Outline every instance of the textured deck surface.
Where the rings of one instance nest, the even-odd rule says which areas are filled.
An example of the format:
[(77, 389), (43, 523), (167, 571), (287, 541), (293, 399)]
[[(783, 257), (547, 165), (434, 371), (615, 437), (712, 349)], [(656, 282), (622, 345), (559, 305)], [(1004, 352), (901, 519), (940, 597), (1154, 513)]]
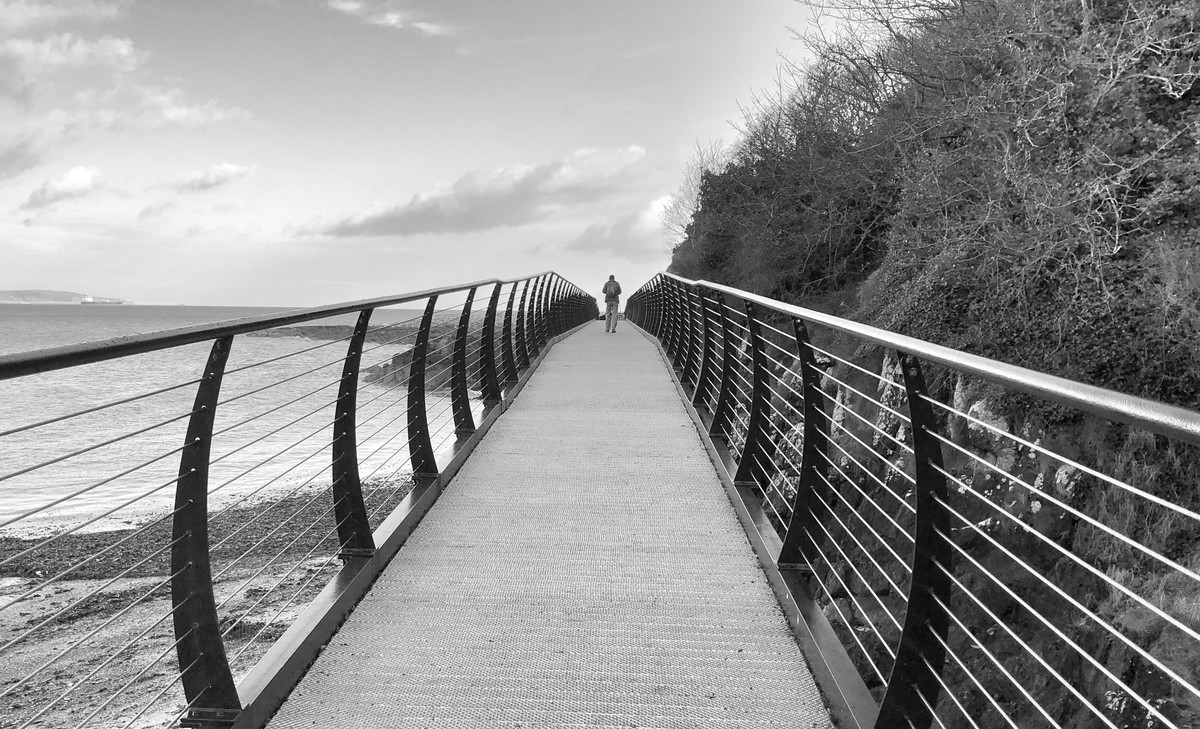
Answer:
[(499, 420), (269, 725), (270, 729), (358, 727), (825, 727), (830, 725), (816, 687), (656, 348), (630, 326), (607, 335), (598, 321), (555, 346), (511, 407)]

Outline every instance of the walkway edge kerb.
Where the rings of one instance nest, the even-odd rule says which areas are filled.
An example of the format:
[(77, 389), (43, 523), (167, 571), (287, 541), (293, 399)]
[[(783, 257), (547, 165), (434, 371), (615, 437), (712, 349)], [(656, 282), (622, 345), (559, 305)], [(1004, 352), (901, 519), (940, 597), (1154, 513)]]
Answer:
[(373, 534), (377, 549), (373, 557), (348, 559), (334, 577), (237, 686), (243, 708), (233, 725), (233, 729), (259, 729), (267, 724), (392, 559), (460, 469), (482, 438), (509, 407), (555, 345), (592, 323), (588, 321), (550, 340), (503, 398), (482, 420), (474, 434), (465, 441), (442, 468), (438, 478), (417, 486), (396, 508)]
[(798, 574), (781, 572), (776, 563), (782, 544), (770, 526), (765, 513), (749, 487), (738, 487), (733, 478), (737, 465), (732, 454), (713, 440), (701, 414), (693, 405), (668, 355), (657, 338), (632, 322), (627, 323), (655, 346), (714, 467), (761, 568), (768, 581), (820, 692), (835, 726), (847, 729), (869, 729), (874, 726), (878, 707), (835, 632)]

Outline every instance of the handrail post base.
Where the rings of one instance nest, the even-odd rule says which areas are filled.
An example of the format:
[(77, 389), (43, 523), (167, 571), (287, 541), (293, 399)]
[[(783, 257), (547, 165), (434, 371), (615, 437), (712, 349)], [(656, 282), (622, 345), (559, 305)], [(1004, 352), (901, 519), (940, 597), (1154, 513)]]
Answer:
[(216, 729), (233, 726), (240, 711), (216, 708), (193, 707), (189, 711), (187, 717), (180, 719), (180, 726), (192, 729)]

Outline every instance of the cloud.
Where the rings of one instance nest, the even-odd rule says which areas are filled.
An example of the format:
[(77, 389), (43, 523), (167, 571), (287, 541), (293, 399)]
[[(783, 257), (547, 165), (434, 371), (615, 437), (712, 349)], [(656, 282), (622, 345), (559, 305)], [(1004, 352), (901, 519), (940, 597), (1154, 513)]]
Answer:
[(571, 250), (619, 257), (636, 263), (653, 261), (664, 256), (665, 241), (661, 233), (660, 218), (662, 209), (670, 201), (668, 196), (653, 201), (644, 209), (620, 216), (611, 221), (589, 225), (581, 235), (565, 246), (566, 250)]
[(52, 25), (63, 21), (74, 20), (97, 22), (112, 19), (120, 15), (127, 2), (123, 0), (60, 0), (56, 2), (48, 0), (0, 0), (0, 31), (19, 31), (38, 26)]
[(0, 97), (6, 97), (11, 99), (24, 109), (28, 109), (32, 99), (33, 86), (22, 72), (18, 60), (0, 54)]
[(412, 14), (399, 11), (389, 2), (358, 0), (327, 0), (325, 4), (327, 8), (358, 19), (372, 25), (400, 30), (411, 29), (425, 36), (446, 36), (454, 33), (454, 29), (447, 25), (421, 19)]
[(138, 51), (130, 40), (108, 36), (91, 40), (65, 33), (38, 40), (23, 38), (10, 39), (0, 43), (0, 55), (16, 60), (26, 73), (32, 75), (42, 75), (62, 67), (86, 68), (105, 67), (124, 72), (134, 71), (147, 54)]
[(172, 187), (176, 190), (183, 193), (198, 193), (224, 186), (236, 180), (249, 176), (253, 171), (253, 167), (235, 165), (227, 162), (223, 162), (205, 170), (187, 175)]
[(130, 88), (140, 99), (140, 103), (145, 111), (142, 120), (151, 126), (168, 125), (176, 125), (196, 127), (204, 126), (249, 116), (248, 112), (242, 109), (222, 107), (215, 99), (198, 105), (190, 105), (185, 101), (183, 92), (178, 89), (164, 89), (153, 86), (135, 86)]
[(96, 190), (100, 185), (98, 168), (90, 167), (74, 167), (61, 178), (47, 181), (32, 192), (26, 202), (19, 207), (23, 210), (32, 210), (44, 208), (61, 200), (80, 198), (90, 194)]
[(472, 171), (448, 186), (440, 186), (418, 193), (408, 203), (369, 211), (340, 221), (321, 232), (340, 237), (458, 233), (525, 224), (546, 218), (562, 207), (599, 201), (619, 191), (636, 164), (644, 158), (645, 150), (635, 145), (616, 149), (581, 149), (565, 157), (536, 165)]
[(41, 159), (41, 153), (33, 139), (27, 138), (20, 138), (0, 141), (0, 181), (15, 177), (37, 165)]
[(138, 219), (143, 220), (147, 220), (159, 217), (174, 206), (174, 202), (169, 200), (165, 200), (152, 203), (144, 207), (138, 214)]

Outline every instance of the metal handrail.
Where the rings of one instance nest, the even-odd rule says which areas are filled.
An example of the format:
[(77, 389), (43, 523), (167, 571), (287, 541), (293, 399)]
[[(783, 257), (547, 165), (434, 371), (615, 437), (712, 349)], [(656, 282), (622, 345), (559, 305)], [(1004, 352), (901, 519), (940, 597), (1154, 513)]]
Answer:
[(703, 280), (691, 280), (665, 273), (660, 275), (685, 285), (728, 294), (759, 305), (784, 315), (801, 319), (886, 348), (907, 352), (922, 359), (1028, 394), (1120, 422), (1141, 427), (1164, 436), (1200, 445), (1200, 422), (1195, 411), (1074, 381), (1002, 362), (775, 300), (750, 292)]
[[(745, 515), (744, 521), (838, 723), (862, 728), (1079, 725), (1079, 714), (1096, 726), (1200, 727), (1200, 677), (1194, 671), (1200, 643), (1200, 589), (1200, 565), (1183, 548), (1200, 529), (1200, 511), (1183, 497), (1200, 460), (1200, 413), (1022, 368), (717, 284), (662, 273), (629, 296), (626, 317), (659, 341)], [(965, 401), (981, 383), (991, 389), (977, 402), (991, 405), (998, 391), (1087, 415), (1088, 440), (1050, 432), (1027, 432), (1002, 416), (980, 416)], [(929, 390), (923, 370), (931, 363), (953, 377), (954, 397)], [(1175, 494), (1154, 490), (1155, 471), (1169, 469)], [(1113, 444), (1147, 455), (1114, 460)], [(1094, 656), (1096, 640), (1111, 641), (1112, 650)], [(1180, 535), (1172, 545), (1158, 531)]]
[(105, 340), (52, 347), (29, 352), (0, 355), (0, 380), (154, 351), (236, 335), (297, 324), (360, 311), (426, 300), (431, 296), (452, 294), (490, 285), (512, 284), (543, 276), (558, 276), (552, 270), (517, 279), (487, 279), (469, 283), (387, 297), (379, 297), (343, 303), (300, 309), (281, 314), (269, 314), (247, 317), (216, 324), (202, 324), (149, 333), (131, 335)]
[[(97, 379), (96, 402), (25, 424), (0, 423), (0, 446), (17, 465), (1, 476), (10, 495), (23, 497), (0, 539), (0, 576), (22, 574), (20, 594), (0, 604), (0, 627), (11, 618), (21, 627), (0, 649), (0, 666), (13, 666), (4, 653), (37, 643), (55, 624), (115, 605), (117, 613), (24, 676), (0, 676), (0, 702), (18, 707), (14, 726), (78, 721), (79, 698), (91, 682), (121, 687), (92, 707), (84, 722), (131, 726), (152, 709), (190, 727), (260, 726), (405, 538), (464, 459), (522, 386), (553, 342), (598, 315), (595, 299), (551, 270), (517, 279), (490, 279), (416, 292), (0, 356), (0, 378), (9, 388), (54, 386), (53, 381), (28, 376), (107, 362), (122, 366), (126, 357), (212, 342), (200, 379), (116, 397)], [(226, 369), (236, 336), (357, 313), (350, 335)], [(37, 676), (125, 635), (118, 623), (136, 619), (151, 625), (118, 647), (96, 669), (58, 695)], [(22, 480), (118, 449), (111, 475), (87, 472), (60, 497), (18, 488)], [(378, 366), (397, 380), (359, 399), (356, 394), (370, 385), (360, 360), (370, 333), (387, 331)], [(116, 519), (141, 524), (76, 555), (63, 546)], [(421, 301), (425, 315), (410, 322), (370, 326), (375, 308)], [(222, 381), (267, 369), (273, 379), (222, 399)], [(48, 592), (94, 570), (106, 578), (51, 603)], [(180, 668), (157, 685), (132, 688), (173, 653)], [(141, 445), (138, 437), (164, 438), (164, 426), (187, 427), (181, 447)], [(155, 658), (128, 681), (117, 655), (138, 656), (139, 652)], [(131, 408), (137, 408), (138, 424), (99, 436)], [(122, 585), (144, 573), (155, 576), (155, 589), (123, 590)], [(149, 478), (143, 471), (168, 465), (173, 457), (179, 464), (175, 478)], [(115, 485), (123, 488), (107, 507), (84, 501)], [(207, 473), (217, 465), (236, 474), (213, 487)], [(158, 613), (147, 615), (163, 590), (169, 583), (171, 600)], [(196, 394), (190, 407), (159, 402), (188, 392)], [(232, 407), (235, 422), (214, 427), (217, 416)], [(174, 508), (153, 503), (175, 486)], [(328, 346), (345, 347), (337, 357), (324, 357)], [(58, 452), (40, 453), (48, 442), (60, 442)], [(303, 613), (280, 619), (298, 601)], [(498, 331), (497, 316), (518, 326)], [(52, 427), (60, 441), (38, 437)], [(60, 439), (73, 424), (79, 434)], [(218, 491), (223, 503), (208, 505)], [(390, 337), (397, 325), (408, 332)]]

